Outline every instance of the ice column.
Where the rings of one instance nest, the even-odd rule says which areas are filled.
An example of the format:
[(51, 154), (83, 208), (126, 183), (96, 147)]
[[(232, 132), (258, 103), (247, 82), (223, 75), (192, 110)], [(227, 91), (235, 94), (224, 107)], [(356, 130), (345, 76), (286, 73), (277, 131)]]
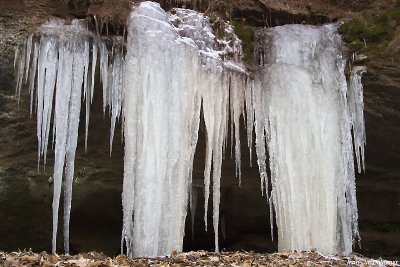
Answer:
[[(235, 39), (230, 42), (218, 39), (212, 34), (209, 19), (193, 11), (182, 9), (175, 9), (172, 15), (165, 12), (157, 3), (143, 2), (132, 13), (129, 21), (126, 63), (126, 76), (124, 98), (125, 134), (125, 167), (123, 190), (123, 220), (122, 249), (126, 246), (127, 254), (131, 256), (147, 256), (168, 255), (173, 251), (182, 251), (182, 246), (189, 191), (192, 187), (191, 182), (194, 154), (198, 136), (201, 103), (203, 103), (204, 119), (207, 131), (207, 154), (205, 172), (205, 196), (207, 210), (212, 170), (213, 200), (213, 223), (216, 240), (216, 250), (218, 250), (218, 237), (221, 165), (228, 127), (230, 90), (238, 90), (241, 83), (237, 75), (246, 76), (241, 65), (235, 63), (235, 54), (239, 52), (240, 43)], [(244, 106), (244, 93), (237, 92), (232, 101), (233, 115), (237, 123)], [(226, 26), (227, 33), (233, 35), (232, 28)], [(237, 159), (240, 159), (240, 151), (235, 151)], [(236, 136), (240, 136), (237, 129)]]
[[(358, 238), (357, 219), (357, 209), (355, 195), (353, 149), (350, 127), (354, 124), (356, 145), (362, 148), (364, 138), (362, 110), (362, 94), (356, 85), (351, 85), (348, 91), (344, 74), (345, 59), (340, 50), (342, 43), (334, 25), (327, 25), (320, 27), (296, 25), (290, 25), (258, 31), (256, 55), (259, 65), (253, 90), (253, 103), (255, 115), (256, 148), (261, 176), (266, 176), (266, 161), (265, 143), (268, 148), (272, 187), (271, 198), (275, 211), (278, 230), (278, 245), (280, 251), (291, 250), (299, 251), (316, 249), (323, 252), (332, 254), (340, 252), (348, 254), (352, 249), (352, 237)], [(351, 84), (359, 82), (355, 77)], [(348, 100), (353, 104), (349, 109)]]
[[(128, 46), (126, 68), (126, 84), (124, 96), (125, 132), (125, 166), (123, 196), (123, 205), (124, 217), (123, 236), (129, 256), (152, 256), (169, 254), (174, 250), (182, 250), (182, 246), (188, 198), (188, 178), (191, 172), (198, 131), (201, 95), (198, 87), (199, 79), (196, 69), (199, 60), (197, 48), (179, 40), (176, 32), (168, 20), (167, 14), (156, 4), (147, 2), (140, 5), (131, 16), (129, 25)], [(132, 221), (133, 212), (136, 219)]]

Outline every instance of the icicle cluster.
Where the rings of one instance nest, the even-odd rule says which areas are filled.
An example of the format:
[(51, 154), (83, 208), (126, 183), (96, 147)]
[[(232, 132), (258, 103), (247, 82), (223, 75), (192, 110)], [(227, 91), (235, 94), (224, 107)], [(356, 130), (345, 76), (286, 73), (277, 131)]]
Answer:
[[(143, 2), (132, 11), (129, 23), (125, 61), (125, 43), (122, 37), (104, 38), (89, 32), (84, 22), (75, 20), (69, 25), (58, 19), (43, 25), (37, 33), (28, 37), (23, 49), (16, 51), (15, 66), (18, 70), (16, 94), (20, 95), (23, 84), (28, 82), (31, 99), (31, 113), (34, 108), (37, 114), (38, 159), (45, 162), (51, 126), (55, 151), (53, 211), (53, 251), (55, 253), (59, 204), (63, 183), (64, 187), (64, 252), (69, 253), (69, 225), (74, 167), (81, 103), (83, 98), (86, 111), (86, 146), (97, 64), (99, 65), (103, 96), (103, 110), (108, 109), (111, 121), (110, 132), (110, 154), (117, 120), (124, 120), (125, 151), (123, 191), (123, 224), (121, 247), (129, 256), (156, 256), (182, 250), (184, 227), (189, 201), (193, 220), (198, 200), (198, 189), (192, 189), (192, 170), (202, 109), (206, 133), (206, 154), (204, 175), (205, 225), (207, 230), (207, 212), (211, 192), (213, 207), (213, 225), (215, 236), (215, 251), (219, 250), (218, 241), (221, 165), (226, 152), (229, 128), (231, 132), (231, 151), (235, 158), (237, 175), (241, 184), (240, 117), (245, 117), (247, 140), (251, 155), (254, 131), (256, 136), (255, 146), (261, 181), (261, 191), (269, 200), (272, 233), (274, 209), (278, 228), (279, 250), (310, 250), (315, 248), (327, 253), (351, 253), (353, 238), (358, 239), (357, 212), (355, 193), (354, 152), (360, 172), (364, 165), (365, 127), (363, 117), (363, 102), (361, 76), (365, 69), (361, 67), (353, 67), (348, 87), (344, 76), (345, 61), (340, 50), (342, 44), (334, 24), (320, 27), (295, 25), (259, 30), (256, 37), (257, 70), (250, 76), (241, 63), (241, 44), (228, 23), (223, 24), (224, 35), (219, 39), (213, 34), (210, 19), (192, 10), (175, 9), (168, 14), (154, 2)], [(269, 196), (267, 158), (269, 162), (272, 190)]]
[(62, 187), (64, 185), (64, 251), (69, 254), (69, 228), (75, 155), (76, 150), (82, 98), (86, 100), (85, 104), (86, 108), (86, 146), (89, 122), (90, 106), (93, 98), (95, 74), (98, 50), (100, 46), (101, 73), (109, 76), (109, 80), (103, 80), (105, 92), (109, 98), (106, 103), (110, 108), (112, 121), (110, 142), (112, 141), (115, 121), (119, 117), (122, 105), (122, 95), (124, 67), (123, 52), (114, 47), (110, 56), (105, 43), (88, 31), (85, 21), (73, 20), (70, 25), (66, 25), (63, 20), (54, 20), (45, 24), (34, 34), (29, 36), (21, 54), (17, 53), (14, 61), (18, 62), (17, 94), (20, 95), (23, 82), (27, 83), (29, 78), (29, 89), (31, 97), (31, 114), (34, 106), (37, 115), (38, 165), (42, 157), (45, 165), (50, 132), (50, 128), (53, 127), (53, 142), (55, 153), (54, 173), (53, 218), (53, 231), (52, 252), (56, 253), (59, 205)]
[[(213, 174), (213, 221), (216, 248), (218, 252), (218, 236), (221, 166), (228, 129), (229, 106), (237, 122), (244, 106), (241, 90), (243, 86), (245, 73), (242, 66), (234, 61), (221, 61), (222, 56), (234, 55), (241, 52), (228, 47), (231, 43), (226, 40), (217, 40), (212, 33), (208, 19), (193, 11), (175, 8), (174, 15), (168, 15), (157, 3), (145, 2), (139, 5), (131, 15), (128, 32), (128, 47), (135, 47), (127, 52), (125, 99), (125, 167), (123, 197), (124, 220), (122, 245), (126, 246), (127, 254), (134, 256), (146, 256), (167, 255), (174, 251), (181, 251), (184, 233), (184, 226), (187, 210), (188, 197), (192, 187), (191, 182), (194, 154), (197, 142), (201, 103), (203, 107), (204, 119), (207, 132), (206, 164), (204, 174), (205, 180), (205, 222), (207, 227), (207, 211), (211, 180), (211, 169)], [(236, 151), (238, 162), (238, 174), (240, 172), (240, 145), (237, 137)], [(239, 137), (239, 131), (237, 127), (235, 135)], [(231, 93), (231, 104), (228, 98)], [(192, 198), (198, 197), (192, 193)]]
[(265, 143), (268, 149), (272, 188), (270, 203), (275, 208), (279, 251), (292, 250), (302, 251), (316, 248), (326, 253), (350, 253), (352, 249), (352, 237), (358, 238), (357, 211), (355, 192), (352, 136), (350, 126), (354, 128), (354, 140), (357, 147), (361, 147), (361, 155), (357, 152), (358, 163), (363, 157), (365, 138), (362, 109), (362, 89), (359, 75), (364, 70), (360, 69), (353, 70), (350, 86), (347, 88), (344, 70), (346, 59), (342, 57), (340, 49), (342, 44), (335, 25), (327, 25), (320, 27), (297, 25), (291, 25), (262, 30), (258, 31), (256, 55), (259, 61), (259, 67), (255, 80), (253, 91), (256, 137), (256, 148), (261, 178), (267, 177)]

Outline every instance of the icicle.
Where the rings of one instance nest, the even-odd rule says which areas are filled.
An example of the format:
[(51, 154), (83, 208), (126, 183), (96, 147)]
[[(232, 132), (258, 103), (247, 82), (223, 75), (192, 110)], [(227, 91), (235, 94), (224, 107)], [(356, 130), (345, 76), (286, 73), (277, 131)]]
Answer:
[[(59, 56), (59, 67), (58, 71), (55, 101), (55, 113), (54, 117), (55, 131), (55, 155), (54, 172), (53, 176), (54, 180), (53, 206), (53, 230), (52, 249), (52, 253), (56, 253), (57, 243), (58, 219), (60, 196), (61, 196), (62, 178), (64, 170), (68, 132), (68, 124), (69, 104), (72, 92), (71, 88), (73, 76), (73, 55), (70, 47), (68, 47), (68, 42), (60, 45)], [(41, 65), (39, 61), (39, 70)]]
[(211, 164), (213, 168), (213, 223), (215, 238), (215, 251), (219, 252), (218, 237), (219, 214), (220, 192), (220, 183), (222, 159), (223, 146), (227, 133), (227, 125), (226, 116), (228, 116), (229, 96), (229, 77), (223, 73), (223, 68), (220, 66), (214, 66), (215, 63), (209, 60), (207, 67), (211, 69), (208, 75), (209, 84), (204, 84), (202, 98), (203, 96), (203, 112), (206, 129), (206, 143), (207, 147), (206, 152), (205, 183), (205, 197), (206, 201), (205, 208), (205, 223), (207, 222), (208, 198), (208, 189), (210, 180)]
[(89, 45), (89, 41), (87, 38), (84, 42), (83, 61), (84, 72), (83, 76), (83, 97), (85, 101), (86, 111), (85, 133), (85, 151), (87, 151), (87, 137), (88, 133), (89, 115), (90, 111), (91, 95), (91, 91), (89, 83), (89, 69), (90, 55), (89, 57), (90, 50)]
[(98, 46), (96, 42), (94, 41), (92, 45), (92, 56), (91, 81), (90, 94), (91, 98), (90, 100), (92, 104), (94, 92), (95, 76), (96, 68), (97, 64), (97, 60)]
[[(88, 46), (88, 41), (84, 40), (84, 47), (82, 50), (82, 43), (75, 43), (73, 50), (72, 84), (71, 91), (71, 96), (69, 101), (67, 137), (66, 150), (65, 176), (64, 185), (64, 249), (66, 254), (69, 254), (69, 228), (72, 194), (72, 188), (74, 169), (75, 154), (77, 145), (79, 123), (81, 104), (81, 100), (82, 86), (87, 78), (88, 62), (89, 57)], [(87, 86), (87, 83), (83, 86)]]
[(246, 123), (247, 135), (247, 141), (249, 149), (250, 154), (249, 152), (250, 158), (249, 156), (250, 167), (252, 167), (252, 159), (253, 139), (254, 119), (254, 114), (252, 94), (253, 90), (254, 82), (248, 78), (247, 80), (246, 78), (245, 93), (245, 97), (246, 115), (246, 119), (247, 125)]
[(235, 128), (231, 127), (231, 133), (235, 132), (234, 133), (235, 149), (235, 155), (236, 175), (239, 179), (239, 186), (241, 186), (241, 158), (240, 135), (240, 116), (243, 114), (245, 94), (245, 86), (244, 79), (245, 81), (245, 76), (234, 73), (231, 78), (230, 94), (231, 100), (230, 106), (231, 112), (231, 123), (232, 121)]
[(15, 93), (17, 97), (18, 105), (19, 106), (21, 90), (23, 84), (23, 80), (26, 61), (26, 53), (22, 52), (19, 60), (18, 73), (17, 78), (16, 93)]
[(50, 127), (50, 121), (52, 112), (54, 91), (56, 80), (58, 61), (57, 55), (58, 53), (58, 46), (56, 38), (52, 37), (43, 37), (40, 44), (40, 47), (38, 63), (38, 70), (37, 77), (38, 75), (37, 96), (37, 127), (38, 145), (39, 149), (38, 151), (39, 155), (38, 160), (43, 157), (44, 161), (44, 164), (46, 164), (48, 142)]
[(196, 187), (191, 187), (191, 192), (190, 205), (191, 219), (191, 223), (192, 241), (196, 240), (195, 239), (195, 219), (197, 207), (198, 199), (198, 191)]
[[(38, 160), (38, 165), (42, 157), (45, 165), (53, 106), (54, 92), (55, 96), (53, 130), (53, 143), (55, 150), (54, 176), (53, 215), (53, 229), (52, 252), (56, 253), (59, 205), (64, 172), (65, 170), (64, 191), (64, 251), (69, 254), (69, 227), (72, 193), (72, 184), (74, 172), (74, 164), (78, 133), (82, 90), (89, 106), (92, 97), (88, 82), (89, 68), (89, 39), (91, 35), (80, 21), (75, 20), (69, 25), (65, 25), (61, 19), (45, 23), (38, 31), (40, 42), (33, 42), (33, 36), (28, 37), (26, 51), (20, 55), (25, 58), (24, 65), (20, 64), (18, 90), (20, 90), (25, 66), (30, 69), (25, 71), (25, 81), (29, 73), (29, 87), (31, 98), (31, 113), (33, 104), (34, 92), (36, 91), (35, 101), (37, 116)], [(30, 61), (32, 46), (33, 50), (32, 63)], [(35, 91), (35, 81), (37, 77), (37, 81)]]
[(103, 112), (105, 115), (106, 106), (109, 104), (108, 99), (108, 87), (109, 83), (108, 79), (109, 73), (109, 69), (108, 60), (109, 62), (108, 55), (108, 51), (105, 43), (101, 43), (100, 46), (100, 74), (101, 80), (103, 87)]
[(121, 113), (123, 95), (124, 79), (123, 75), (125, 74), (124, 67), (125, 69), (125, 64), (122, 53), (115, 53), (112, 68), (112, 80), (110, 97), (111, 97), (110, 107), (111, 113), (110, 141), (110, 156), (112, 152), (112, 145), (114, 136), (115, 126), (118, 119)]
[(274, 239), (274, 226), (273, 205), (273, 199), (274, 193), (272, 190), (271, 194), (268, 199), (269, 212), (270, 226), (271, 238), (273, 242)]
[(363, 168), (365, 173), (364, 153), (364, 148), (366, 144), (366, 138), (364, 120), (364, 116), (363, 109), (364, 111), (363, 96), (363, 89), (361, 81), (362, 74), (366, 72), (366, 68), (363, 66), (354, 66), (351, 72), (348, 93), (348, 103), (350, 111), (350, 115), (353, 122), (351, 122), (354, 135), (353, 136), (355, 151), (356, 159), (357, 161), (358, 171), (360, 174)]
[(18, 61), (19, 55), (19, 49), (20, 49), (18, 45), (15, 50), (14, 58), (14, 62), (13, 66), (14, 64), (14, 70), (16, 67), (16, 65)]
[(34, 35), (30, 34), (27, 40), (26, 49), (26, 53), (25, 72), (25, 83), (27, 82), (28, 78), (30, 62), (32, 47), (32, 40), (33, 36)]
[(91, 73), (91, 81), (87, 90), (86, 95), (86, 112), (85, 133), (85, 151), (87, 151), (87, 142), (89, 129), (90, 113), (90, 107), (92, 103), (93, 99), (94, 92), (95, 78), (95, 74), (97, 62), (97, 52), (98, 46), (96, 41), (93, 41), (92, 48), (92, 52)]
[(32, 116), (33, 106), (34, 95), (35, 89), (34, 91), (35, 85), (35, 81), (37, 69), (38, 57), (39, 49), (39, 45), (36, 43), (34, 43), (33, 55), (31, 71), (30, 72), (29, 84), (30, 102), (30, 117)]
[(265, 115), (267, 111), (265, 110), (267, 106), (266, 98), (262, 92), (261, 82), (257, 79), (252, 90), (254, 114), (254, 125), (256, 137), (255, 144), (257, 158), (257, 162), (259, 167), (261, 187), (261, 192), (263, 196), (265, 192), (268, 198), (268, 179), (266, 163), (266, 134), (265, 136), (266, 120)]

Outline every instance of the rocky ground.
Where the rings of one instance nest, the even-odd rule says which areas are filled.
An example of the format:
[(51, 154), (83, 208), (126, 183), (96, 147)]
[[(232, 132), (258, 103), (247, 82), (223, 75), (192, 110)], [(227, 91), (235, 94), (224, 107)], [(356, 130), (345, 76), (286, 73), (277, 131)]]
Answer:
[(171, 257), (155, 258), (143, 258), (131, 259), (122, 254), (114, 258), (108, 257), (101, 253), (93, 252), (71, 256), (53, 255), (43, 252), (39, 254), (28, 251), (7, 253), (0, 252), (0, 265), (5, 267), (30, 266), (79, 266), (84, 267), (101, 266), (105, 267), (122, 266), (372, 266), (399, 266), (399, 262), (382, 260), (383, 259), (373, 260), (356, 255), (344, 256), (328, 256), (317, 252), (289, 253), (282, 253), (264, 254), (249, 252), (223, 252), (219, 254), (202, 251), (195, 251), (183, 253), (173, 253)]

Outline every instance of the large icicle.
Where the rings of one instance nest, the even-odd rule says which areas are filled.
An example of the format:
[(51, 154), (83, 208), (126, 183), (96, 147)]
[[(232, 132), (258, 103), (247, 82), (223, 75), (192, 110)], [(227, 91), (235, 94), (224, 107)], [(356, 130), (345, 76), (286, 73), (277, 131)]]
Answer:
[(123, 103), (123, 90), (124, 86), (125, 64), (125, 60), (123, 55), (123, 51), (120, 50), (123, 48), (123, 40), (115, 38), (113, 43), (117, 45), (113, 47), (114, 51), (112, 61), (109, 68), (108, 72), (111, 77), (109, 77), (109, 104), (111, 121), (110, 134), (110, 155), (112, 151), (112, 145), (114, 137), (115, 127), (117, 122), (120, 117)]
[(253, 99), (256, 133), (256, 147), (261, 177), (266, 173), (266, 166), (265, 140), (268, 147), (272, 187), (272, 197), (278, 229), (278, 250), (295, 250), (299, 251), (317, 249), (326, 253), (350, 253), (352, 248), (352, 237), (358, 238), (357, 223), (357, 209), (355, 195), (353, 149), (350, 129), (351, 125), (356, 129), (355, 142), (357, 146), (363, 148), (365, 141), (362, 111), (362, 96), (359, 84), (360, 70), (356, 70), (357, 76), (353, 74), (349, 100), (351, 104), (349, 109), (347, 103), (347, 88), (344, 73), (345, 60), (342, 56), (340, 50), (342, 43), (334, 25), (326, 25), (321, 27), (293, 25), (261, 30), (257, 33), (258, 46), (256, 52), (260, 64), (255, 83)]
[(37, 89), (38, 95), (38, 129), (41, 128), (38, 137), (42, 144), (40, 154), (45, 157), (47, 148), (54, 90), (55, 88), (55, 107), (54, 118), (55, 140), (54, 188), (53, 203), (53, 237), (52, 252), (56, 253), (57, 241), (56, 243), (59, 205), (61, 192), (63, 172), (65, 171), (64, 192), (64, 251), (69, 254), (69, 225), (72, 194), (72, 183), (73, 179), (75, 154), (77, 143), (82, 87), (87, 91), (87, 80), (89, 60), (88, 44), (89, 40), (89, 34), (82, 22), (75, 21), (70, 25), (64, 26), (62, 20), (45, 24), (41, 29), (43, 36), (40, 41), (38, 68), (38, 85)]
[[(124, 96), (125, 132), (125, 167), (123, 197), (124, 223), (123, 228), (123, 241), (126, 245), (128, 256), (147, 256), (168, 255), (174, 250), (181, 251), (183, 239), (188, 197), (188, 177), (191, 172), (193, 155), (197, 141), (198, 123), (200, 111), (200, 93), (197, 85), (199, 80), (196, 69), (199, 64), (197, 48), (182, 41), (168, 20), (168, 16), (157, 4), (145, 2), (135, 9), (131, 16), (129, 24), (128, 47), (135, 47), (128, 50), (126, 60), (126, 83)], [(136, 219), (132, 222), (133, 211)]]
[[(207, 131), (206, 134), (206, 154), (205, 189), (208, 189), (210, 181), (211, 166), (212, 166), (213, 180), (213, 224), (215, 236), (215, 250), (219, 251), (218, 242), (219, 206), (220, 200), (220, 185), (221, 169), (223, 153), (223, 146), (227, 133), (227, 123), (226, 116), (228, 116), (229, 98), (229, 78), (223, 71), (222, 67), (210, 71), (208, 81), (205, 85), (203, 93), (203, 106), (204, 120)], [(205, 222), (207, 228), (207, 215), (208, 197), (206, 194), (205, 213)], [(222, 84), (220, 80), (224, 81)]]
[[(221, 168), (224, 155), (228, 131), (229, 107), (231, 111), (231, 118), (232, 126), (235, 130), (235, 140), (231, 140), (232, 144), (235, 142), (235, 153), (236, 169), (240, 185), (240, 154), (239, 117), (243, 113), (244, 93), (244, 81), (247, 75), (241, 61), (241, 56), (242, 52), (240, 40), (234, 35), (232, 27), (228, 24), (223, 22), (220, 26), (224, 30), (223, 39), (217, 39), (212, 32), (210, 24), (209, 18), (191, 10), (181, 9), (175, 9), (169, 19), (177, 29), (180, 36), (193, 40), (199, 50), (203, 67), (199, 70), (201, 77), (199, 86), (201, 86), (204, 120), (206, 128), (206, 154), (204, 176), (204, 193), (205, 203), (204, 207), (205, 211), (204, 216), (205, 227), (207, 231), (208, 217), (207, 219), (211, 179), (211, 170), (213, 174), (213, 192), (212, 196), (213, 202), (213, 224), (215, 239), (215, 250), (219, 251), (218, 239), (219, 219), (220, 188)], [(231, 96), (231, 102), (228, 100)]]
[[(122, 240), (130, 256), (153, 256), (170, 254), (173, 250), (182, 251), (182, 246), (189, 190), (191, 186), (192, 165), (198, 133), (201, 98), (203, 103), (204, 118), (207, 130), (207, 152), (205, 176), (205, 194), (207, 211), (211, 169), (213, 169), (213, 223), (215, 235), (216, 250), (218, 251), (219, 195), (223, 149), (227, 133), (227, 119), (229, 115), (229, 97), (230, 81), (233, 80), (231, 90), (240, 90), (239, 75), (245, 77), (243, 70), (234, 60), (239, 58), (240, 44), (237, 40), (218, 40), (211, 32), (211, 27), (207, 18), (193, 11), (182, 9), (175, 9), (172, 16), (164, 12), (157, 3), (143, 2), (133, 12), (130, 19), (128, 33), (128, 49), (126, 64), (126, 77), (124, 100), (125, 128), (125, 167), (123, 197), (124, 221)], [(239, 122), (240, 113), (243, 112), (244, 94), (235, 91), (235, 97), (233, 102), (235, 123)], [(232, 28), (226, 26), (226, 31), (232, 36)], [(233, 61), (222, 62), (222, 57)], [(235, 147), (240, 148), (238, 139)]]

